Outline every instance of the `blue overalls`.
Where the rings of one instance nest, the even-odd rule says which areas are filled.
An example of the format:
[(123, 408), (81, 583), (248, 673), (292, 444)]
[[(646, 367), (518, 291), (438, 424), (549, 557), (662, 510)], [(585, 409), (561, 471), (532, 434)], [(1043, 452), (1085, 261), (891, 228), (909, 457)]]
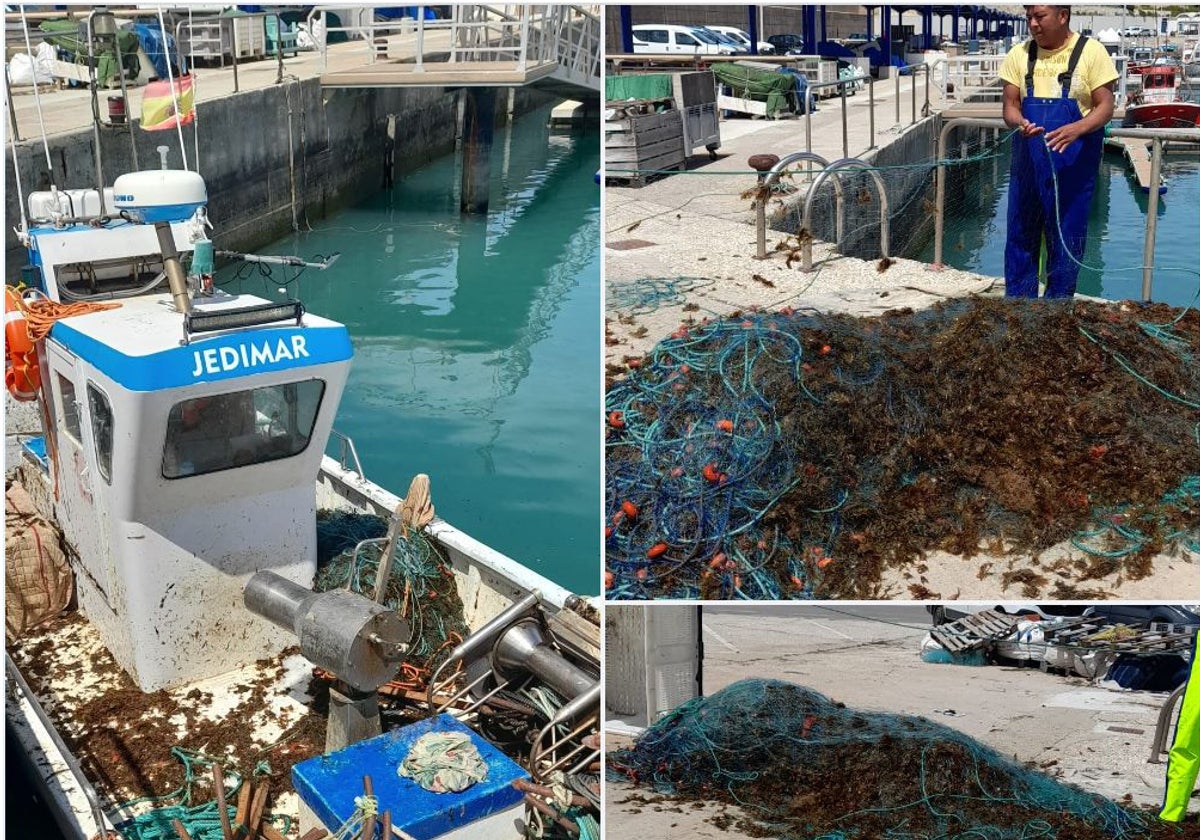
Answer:
[[(1061, 153), (1049, 151), (1042, 134), (1032, 137), (1015, 136), (1010, 177), (1011, 181), (1007, 217), (1008, 235), (1005, 253), (1005, 277), (1007, 297), (1038, 297), (1038, 266), (1041, 242), (1044, 233), (1047, 250), (1047, 298), (1071, 297), (1075, 293), (1077, 278), (1086, 243), (1088, 216), (1103, 147), (1103, 130), (1097, 130), (1074, 141)], [(1037, 56), (1037, 43), (1030, 40), (1025, 95), (1021, 104), (1023, 116), (1047, 132), (1083, 118), (1077, 101), (1069, 96), (1071, 81), (1087, 38), (1080, 36), (1071, 54), (1067, 71), (1059, 76), (1063, 94), (1058, 98), (1034, 97), (1033, 74)], [(1058, 187), (1057, 216), (1054, 176), (1056, 170)], [(1070, 252), (1064, 254), (1063, 239)], [(1060, 218), (1062, 238), (1058, 235)]]

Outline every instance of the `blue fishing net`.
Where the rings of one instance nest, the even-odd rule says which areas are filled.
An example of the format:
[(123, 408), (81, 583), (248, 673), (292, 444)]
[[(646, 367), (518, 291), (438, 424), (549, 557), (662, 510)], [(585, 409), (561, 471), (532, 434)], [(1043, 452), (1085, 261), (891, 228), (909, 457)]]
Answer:
[[(400, 681), (421, 687), (439, 663), (468, 634), (463, 606), (450, 565), (429, 537), (418, 529), (395, 535), (390, 572), (382, 603), (409, 620), (413, 628), (413, 638)], [(345, 588), (374, 600), (387, 522), (379, 516), (343, 511), (321, 511), (318, 516), (318, 569), (314, 589), (320, 591)]]
[[(921, 311), (901, 310), (874, 317), (784, 311), (741, 313), (709, 323), (686, 324), (610, 384), (606, 399), (606, 548), (609, 598), (756, 598), (877, 597), (881, 571), (890, 566), (917, 568), (927, 552), (940, 549), (961, 555), (1035, 553), (1073, 539), (1083, 559), (1074, 579), (1083, 582), (1118, 570), (1131, 579), (1149, 574), (1156, 553), (1200, 546), (1200, 315), (1163, 306), (959, 298)], [(1049, 581), (1029, 571), (1026, 588), (1037, 591)]]
[(608, 754), (608, 778), (631, 781), (666, 794), (740, 805), (746, 816), (740, 828), (747, 834), (797, 840), (1060, 840), (1126, 840), (1159, 835), (1157, 820), (1060, 782), (1004, 756), (960, 732), (922, 718), (855, 710), (802, 686), (774, 680), (749, 679), (680, 706), (643, 733), (633, 747)]

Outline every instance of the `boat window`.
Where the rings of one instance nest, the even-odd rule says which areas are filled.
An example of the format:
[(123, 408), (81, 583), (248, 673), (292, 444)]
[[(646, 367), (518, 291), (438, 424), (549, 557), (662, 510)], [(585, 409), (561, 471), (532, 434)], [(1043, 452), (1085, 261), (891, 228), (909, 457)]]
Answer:
[(308, 380), (186, 400), (174, 405), (169, 413), (162, 471), (165, 478), (172, 479), (252, 465), (294, 456), (305, 450), (309, 442), (325, 387), (322, 380)]
[(106, 483), (111, 484), (111, 476), (113, 441), (113, 416), (108, 397), (90, 382), (87, 387), (91, 425), (99, 471)]
[(65, 432), (77, 443), (82, 445), (82, 438), (78, 404), (76, 397), (76, 391), (72, 382), (61, 374), (57, 374), (58, 389), (60, 394), (63, 424)]

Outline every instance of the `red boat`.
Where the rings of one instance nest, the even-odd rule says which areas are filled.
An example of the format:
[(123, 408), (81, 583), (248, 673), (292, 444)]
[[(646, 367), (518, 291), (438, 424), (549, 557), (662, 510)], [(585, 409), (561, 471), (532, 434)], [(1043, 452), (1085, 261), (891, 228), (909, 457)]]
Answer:
[(1179, 100), (1176, 76), (1176, 68), (1172, 66), (1156, 65), (1147, 68), (1142, 72), (1142, 91), (1127, 105), (1122, 125), (1126, 127), (1155, 128), (1191, 128), (1200, 127), (1200, 103)]

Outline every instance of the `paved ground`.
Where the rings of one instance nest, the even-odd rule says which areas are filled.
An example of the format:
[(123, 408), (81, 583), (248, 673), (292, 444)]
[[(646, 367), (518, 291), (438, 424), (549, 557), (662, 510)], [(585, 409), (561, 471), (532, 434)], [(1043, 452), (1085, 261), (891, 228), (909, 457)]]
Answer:
[[(704, 607), (704, 691), (710, 694), (735, 681), (749, 677), (779, 678), (808, 686), (852, 707), (924, 716), (961, 731), (1020, 761), (1056, 762), (1049, 772), (1082, 788), (1117, 800), (1129, 793), (1136, 804), (1152, 807), (1160, 803), (1165, 766), (1147, 763), (1155, 721), (1165, 694), (1102, 690), (1079, 678), (1008, 666), (966, 667), (923, 663), (918, 647), (929, 626), (929, 614), (918, 605), (823, 606), (797, 605)], [(664, 800), (649, 790), (609, 781), (606, 792), (606, 835), (613, 840), (653, 837), (739, 838), (741, 833), (720, 830), (709, 820), (725, 809)], [(629, 743), (628, 737), (606, 734), (606, 750)]]

